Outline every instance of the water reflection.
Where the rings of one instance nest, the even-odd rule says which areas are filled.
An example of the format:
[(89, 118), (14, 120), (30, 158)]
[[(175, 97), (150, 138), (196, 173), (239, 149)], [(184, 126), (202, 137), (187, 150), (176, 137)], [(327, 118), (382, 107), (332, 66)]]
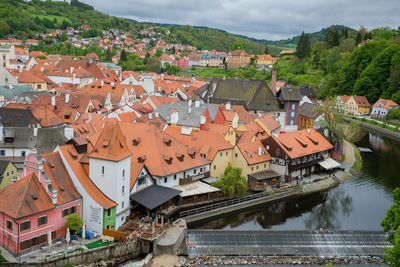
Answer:
[(353, 202), (352, 197), (348, 194), (342, 189), (339, 189), (329, 194), (325, 194), (324, 201), (319, 205), (312, 209), (309, 215), (309, 217), (304, 220), (305, 228), (311, 230), (321, 229), (320, 228), (329, 230), (340, 229), (342, 228), (343, 217), (348, 217), (351, 213), (353, 209)]
[(321, 229), (368, 230), (381, 230), (380, 223), (384, 217), (387, 209), (393, 204), (391, 194), (395, 187), (400, 187), (399, 171), (400, 163), (400, 143), (373, 133), (364, 132), (360, 135), (360, 139), (356, 145), (360, 147), (368, 147), (374, 152), (362, 154), (363, 165), (360, 173), (328, 192), (311, 195), (301, 199), (290, 199), (219, 217), (219, 218), (197, 223), (189, 226), (193, 228), (222, 229), (248, 229), (252, 230), (263, 229), (307, 229), (316, 230)]

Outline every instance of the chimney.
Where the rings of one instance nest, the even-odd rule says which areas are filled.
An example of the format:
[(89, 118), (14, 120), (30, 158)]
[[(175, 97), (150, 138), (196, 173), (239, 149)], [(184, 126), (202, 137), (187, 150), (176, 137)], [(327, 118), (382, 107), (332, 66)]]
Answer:
[(92, 114), (90, 113), (88, 113), (88, 118), (87, 122), (91, 122), (92, 118)]
[(150, 121), (152, 118), (152, 113), (148, 113), (148, 117)]
[(158, 118), (159, 117), (159, 113), (157, 112), (155, 112), (155, 117)]
[(274, 69), (272, 69), (272, 76), (271, 81), (270, 88), (273, 94), (276, 95), (276, 77), (277, 71), (274, 67)]
[(101, 80), (101, 87), (105, 86), (104, 85), (104, 81), (102, 80)]
[(111, 82), (111, 86), (114, 86), (114, 82)]
[(65, 96), (65, 103), (68, 104), (70, 99), (70, 95), (68, 92)]
[(200, 101), (195, 101), (195, 107), (198, 108), (200, 107)]
[(51, 192), (51, 198), (54, 205), (58, 204), (57, 203), (57, 189), (55, 188), (53, 188)]
[(188, 107), (191, 107), (192, 103), (192, 100), (190, 98), (188, 102)]
[(226, 110), (229, 111), (231, 110), (231, 104), (232, 103), (228, 102), (226, 104)]
[(74, 67), (71, 67), (70, 70), (71, 73), (75, 72), (74, 71)]
[(54, 106), (56, 105), (56, 100), (54, 95), (52, 96), (51, 97), (51, 105)]
[(38, 132), (38, 128), (36, 127), (35, 126), (33, 133), (34, 137), (37, 137)]
[(69, 140), (73, 138), (74, 136), (74, 129), (71, 127), (66, 126), (64, 129), (64, 135), (67, 140)]
[(77, 74), (73, 73), (73, 82), (75, 79), (76, 75)]
[(42, 65), (41, 70), (42, 73), (44, 71), (44, 67)]
[(192, 111), (191, 107), (189, 107), (188, 112), (188, 114), (191, 114), (191, 109)]
[(262, 150), (261, 146), (259, 146), (258, 150), (258, 154), (261, 158), (262, 154)]

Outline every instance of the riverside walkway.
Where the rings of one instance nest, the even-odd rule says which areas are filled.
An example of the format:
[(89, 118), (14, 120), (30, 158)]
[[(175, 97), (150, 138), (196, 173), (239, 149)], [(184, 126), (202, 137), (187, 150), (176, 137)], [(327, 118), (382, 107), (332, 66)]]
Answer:
[(379, 231), (308, 231), (258, 230), (195, 230), (189, 229), (187, 239), (187, 252), (188, 256), (233, 256), (256, 255), (279, 256), (381, 256), (384, 251), (384, 246), (391, 246), (386, 240), (386, 233)]

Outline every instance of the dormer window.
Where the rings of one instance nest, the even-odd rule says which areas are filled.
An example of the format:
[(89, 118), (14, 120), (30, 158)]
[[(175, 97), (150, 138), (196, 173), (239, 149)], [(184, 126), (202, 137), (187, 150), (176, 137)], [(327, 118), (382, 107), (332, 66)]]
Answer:
[(138, 163), (142, 163), (146, 160), (146, 156), (144, 155), (137, 158), (138, 159)]
[(163, 155), (163, 158), (167, 163), (169, 165), (173, 164), (172, 163), (172, 157), (170, 156)]
[(165, 138), (164, 137), (162, 141), (168, 146), (172, 145), (171, 144), (171, 139)]
[(103, 148), (107, 148), (109, 145), (110, 141), (108, 140), (104, 140), (103, 143)]
[(132, 140), (133, 147), (134, 146), (136, 146), (140, 143), (141, 139), (140, 138), (136, 138)]
[(179, 161), (183, 161), (184, 157), (184, 155), (180, 153), (176, 153), (176, 157), (177, 157)]

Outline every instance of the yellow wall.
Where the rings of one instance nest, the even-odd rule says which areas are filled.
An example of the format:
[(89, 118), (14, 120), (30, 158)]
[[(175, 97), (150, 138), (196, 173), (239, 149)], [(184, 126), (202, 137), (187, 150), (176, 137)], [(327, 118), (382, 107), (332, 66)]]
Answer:
[(224, 135), (225, 140), (231, 144), (231, 145), (235, 146), (236, 144), (237, 135), (235, 130), (231, 127), (230, 127), (225, 136)]
[(11, 163), (9, 163), (6, 169), (3, 174), (3, 179), (0, 185), (0, 189), (1, 189), (8, 185), (12, 183), (12, 179), (14, 178), (17, 179), (18, 175), (18, 173), (16, 167)]
[(359, 115), (365, 115), (370, 113), (370, 107), (359, 107), (358, 110)]
[(250, 165), (248, 165), (246, 160), (242, 154), (237, 146), (234, 147), (232, 162), (232, 166), (234, 167), (238, 167), (242, 168), (242, 176), (245, 176), (247, 181), (247, 175), (251, 173), (257, 172), (265, 170), (269, 170), (270, 164), (270, 162), (268, 161)]
[(355, 115), (359, 114), (357, 113), (358, 107), (357, 105), (356, 102), (353, 97), (350, 97), (345, 104), (345, 114)]
[(229, 163), (232, 163), (232, 160), (233, 148), (225, 150), (219, 151), (218, 151), (214, 158), (214, 159), (211, 164), (210, 171), (210, 175), (217, 178), (220, 178), (223, 174), (225, 170)]
[(254, 120), (262, 129), (263, 127), (263, 130), (267, 132), (268, 135), (271, 135), (271, 130), (261, 121), (257, 118)]
[(298, 125), (298, 130), (306, 129), (309, 128), (313, 128), (314, 120), (310, 118), (302, 116), (299, 116)]

